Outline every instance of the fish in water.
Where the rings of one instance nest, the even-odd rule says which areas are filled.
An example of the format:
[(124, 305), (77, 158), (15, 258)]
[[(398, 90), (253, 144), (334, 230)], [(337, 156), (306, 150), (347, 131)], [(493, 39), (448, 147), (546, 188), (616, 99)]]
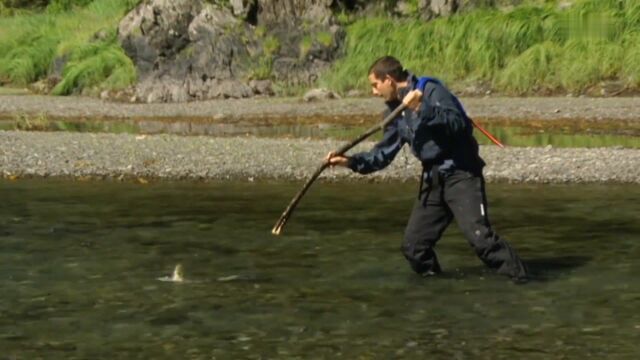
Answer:
[(171, 277), (167, 276), (162, 277), (157, 279), (161, 281), (176, 282), (183, 282), (184, 278), (182, 266), (181, 264), (177, 264), (175, 267)]

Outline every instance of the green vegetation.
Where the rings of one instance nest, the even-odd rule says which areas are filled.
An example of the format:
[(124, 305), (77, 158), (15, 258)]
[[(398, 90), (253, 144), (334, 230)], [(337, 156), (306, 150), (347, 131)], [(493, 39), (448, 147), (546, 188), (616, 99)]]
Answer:
[(260, 39), (264, 38), (267, 32), (267, 30), (265, 26), (261, 25), (255, 27), (254, 32), (257, 38)]
[(406, 67), (420, 74), (428, 74), (438, 77), (452, 85), (474, 82), (490, 84), (493, 89), (510, 94), (526, 94), (564, 92), (580, 93), (604, 80), (621, 80), (627, 88), (636, 90), (640, 87), (640, 2), (636, 0), (577, 0), (570, 6), (562, 10), (554, 0), (542, 5), (523, 5), (507, 11), (486, 8), (428, 22), (413, 20), (402, 20), (385, 17), (359, 19), (349, 25), (345, 55), (322, 80), (325, 85), (341, 91), (357, 88), (367, 89), (366, 73), (372, 61), (380, 56), (391, 54), (402, 60)]
[(47, 10), (49, 12), (57, 13), (69, 11), (77, 7), (84, 7), (91, 3), (94, 0), (52, 0), (48, 1)]
[(313, 39), (308, 34), (301, 39), (299, 46), (300, 58), (303, 59), (306, 57), (312, 47), (313, 43)]
[(263, 51), (266, 56), (271, 57), (277, 54), (280, 50), (280, 45), (281, 47), (279, 40), (274, 36), (269, 35), (265, 38), (263, 42)]
[(333, 45), (333, 35), (329, 32), (319, 32), (317, 35), (317, 39), (320, 44), (326, 47), (329, 47)]
[(249, 79), (260, 80), (270, 79), (272, 75), (273, 61), (271, 57), (260, 57), (258, 60), (253, 62), (250, 67), (249, 75)]
[[(25, 85), (41, 78), (49, 73), (55, 58), (67, 59), (62, 74), (62, 81), (52, 90), (56, 94), (67, 94), (85, 89), (118, 88), (125, 87), (135, 81), (135, 67), (117, 43), (115, 32), (118, 23), (127, 11), (137, 4), (137, 0), (54, 1), (49, 3), (47, 10), (35, 13), (21, 13), (12, 16), (0, 17), (0, 79), (18, 85)], [(96, 33), (103, 34), (96, 37)]]
[[(473, 11), (431, 21), (417, 20), (417, 14), (407, 19), (384, 17), (356, 18), (357, 13), (342, 11), (337, 13), (338, 20), (348, 27), (345, 54), (321, 80), (322, 85), (343, 92), (353, 89), (367, 90), (366, 72), (373, 59), (390, 53), (402, 60), (408, 68), (419, 74), (428, 74), (442, 79), (455, 89), (473, 84), (487, 85), (502, 93), (519, 95), (587, 92), (604, 81), (615, 80), (628, 90), (640, 91), (640, 0), (574, 0), (570, 6), (561, 7), (558, 0), (529, 0), (508, 10), (491, 8), (492, 0)], [(52, 91), (55, 95), (123, 88), (136, 81), (135, 67), (123, 52), (116, 39), (115, 30), (119, 21), (140, 0), (0, 0), (0, 82), (23, 86), (43, 78), (53, 72), (54, 60), (64, 68), (55, 69), (62, 78)], [(281, 42), (262, 25), (254, 29), (254, 35), (262, 44), (262, 58), (253, 64), (248, 77), (259, 79), (272, 78), (273, 61), (282, 48)], [(328, 32), (309, 33), (298, 44), (302, 59), (316, 43), (326, 47), (333, 45), (333, 36)], [(419, 1), (408, 1), (410, 9), (418, 10)], [(215, 4), (227, 6), (228, 0), (210, 0)], [(394, 0), (384, 0), (387, 6), (394, 7)], [(242, 41), (249, 42), (250, 36), (245, 34)]]
[(73, 51), (63, 73), (63, 78), (51, 92), (56, 95), (64, 95), (72, 93), (77, 89), (89, 89), (93, 87), (112, 89), (122, 89), (133, 83), (136, 79), (135, 67), (130, 58), (127, 57), (117, 43), (116, 37), (116, 33), (112, 32), (104, 41), (92, 42), (82, 45)]

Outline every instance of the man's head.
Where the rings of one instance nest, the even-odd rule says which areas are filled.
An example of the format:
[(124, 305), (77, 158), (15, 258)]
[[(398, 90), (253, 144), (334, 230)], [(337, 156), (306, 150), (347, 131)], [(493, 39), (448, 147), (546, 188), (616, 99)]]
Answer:
[(391, 56), (384, 56), (384, 57), (377, 59), (371, 66), (368, 73), (368, 78), (372, 88), (373, 95), (382, 97), (386, 101), (397, 100), (398, 94), (398, 83), (405, 83), (408, 77), (408, 73), (397, 59)]

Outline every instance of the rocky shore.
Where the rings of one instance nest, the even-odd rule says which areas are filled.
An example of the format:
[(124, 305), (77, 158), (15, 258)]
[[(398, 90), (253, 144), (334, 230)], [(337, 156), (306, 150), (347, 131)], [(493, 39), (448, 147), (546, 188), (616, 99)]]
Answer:
[[(201, 136), (113, 134), (91, 133), (0, 131), (0, 175), (10, 179), (28, 177), (65, 177), (79, 179), (124, 179), (144, 182), (156, 180), (232, 180), (255, 181), (271, 179), (296, 180), (307, 178), (315, 170), (323, 155), (339, 146), (341, 142), (335, 140), (281, 139), (246, 137), (225, 138)], [(21, 114), (42, 114), (53, 117), (107, 118), (162, 117), (173, 119), (184, 117), (199, 117), (211, 122), (264, 118), (308, 118), (314, 116), (334, 117), (337, 121), (354, 116), (377, 116), (383, 107), (379, 100), (351, 99), (306, 103), (293, 99), (266, 99), (219, 101), (177, 104), (119, 104), (84, 98), (59, 98), (28, 96), (0, 96), (0, 113), (5, 118)], [(481, 146), (481, 154), (487, 163), (485, 174), (488, 181), (540, 183), (594, 182), (640, 183), (640, 150), (617, 148), (579, 149), (553, 148), (528, 148)], [(528, 117), (552, 121), (568, 117), (619, 119), (639, 121), (633, 109), (640, 105), (640, 99), (632, 98), (600, 99), (560, 98), (550, 99), (464, 99), (470, 113), (478, 117), (508, 117), (525, 121)], [(420, 173), (419, 165), (407, 150), (403, 150), (389, 168), (369, 176), (362, 176), (345, 169), (333, 169), (325, 172), (323, 179), (369, 181), (412, 180)], [(354, 150), (368, 149), (373, 143), (364, 143)]]

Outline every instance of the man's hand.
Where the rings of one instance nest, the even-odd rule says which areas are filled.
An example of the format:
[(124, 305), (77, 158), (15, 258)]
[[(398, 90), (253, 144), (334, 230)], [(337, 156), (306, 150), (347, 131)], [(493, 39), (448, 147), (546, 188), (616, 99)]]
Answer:
[(340, 166), (347, 167), (349, 161), (348, 157), (337, 155), (333, 151), (329, 153), (328, 153), (324, 160), (326, 162), (331, 166)]
[(412, 90), (405, 96), (402, 102), (410, 109), (414, 111), (418, 110), (420, 106), (422, 97), (422, 92), (419, 90)]

